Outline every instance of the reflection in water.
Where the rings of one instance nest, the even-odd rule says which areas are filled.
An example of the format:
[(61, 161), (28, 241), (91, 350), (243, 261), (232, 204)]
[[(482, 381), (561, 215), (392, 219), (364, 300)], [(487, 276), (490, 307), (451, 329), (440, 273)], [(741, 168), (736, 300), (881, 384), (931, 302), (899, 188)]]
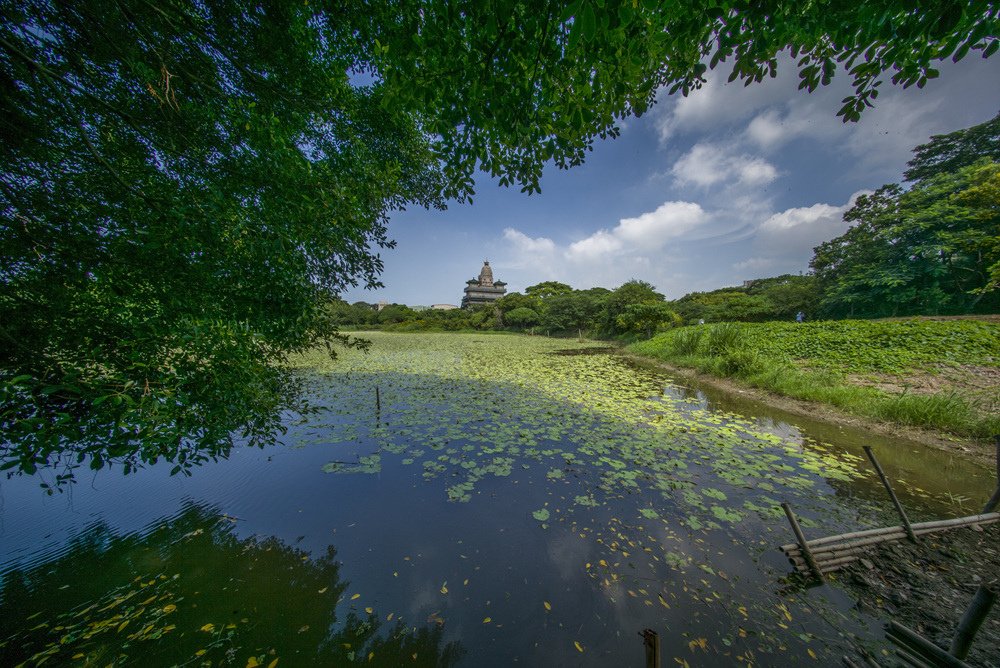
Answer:
[[(160, 665), (209, 662), (213, 665), (269, 665), (279, 660), (286, 665), (339, 665), (359, 659), (378, 666), (453, 666), (464, 652), (457, 642), (443, 643), (443, 624), (413, 626), (413, 621), (381, 617), (359, 597), (355, 598), (341, 578), (333, 546), (320, 559), (271, 537), (238, 539), (232, 530), (236, 520), (208, 507), (189, 505), (179, 516), (142, 534), (116, 536), (104, 525), (96, 525), (77, 538), (65, 556), (32, 568), (5, 573), (0, 592), (0, 615), (4, 629), (18, 631), (0, 640), (0, 665), (82, 662), (89, 665), (136, 663)], [(346, 613), (338, 622), (338, 608)]]
[(833, 448), (840, 453), (849, 453), (862, 462), (860, 469), (869, 475), (848, 484), (835, 480), (827, 481), (844, 496), (855, 496), (881, 504), (888, 502), (885, 492), (864, 458), (863, 445), (872, 446), (898, 493), (904, 495), (907, 507), (926, 514), (928, 519), (964, 515), (977, 511), (996, 487), (995, 473), (958, 456), (899, 437), (878, 434), (860, 427), (815, 419), (786, 411), (743, 396), (700, 384), (691, 379), (674, 379), (663, 388), (663, 395), (681, 409), (686, 406), (692, 411), (729, 412), (752, 417), (760, 429), (800, 443), (805, 447), (815, 449)]

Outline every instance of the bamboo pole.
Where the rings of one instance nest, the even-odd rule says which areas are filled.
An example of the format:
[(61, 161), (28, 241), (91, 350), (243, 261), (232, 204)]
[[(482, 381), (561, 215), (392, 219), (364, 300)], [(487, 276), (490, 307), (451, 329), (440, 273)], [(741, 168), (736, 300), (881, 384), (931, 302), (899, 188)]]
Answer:
[(915, 668), (934, 668), (934, 667), (918, 658), (918, 657), (906, 650), (898, 647), (895, 652), (906, 664), (914, 667)]
[(813, 558), (804, 535), (790, 506), (786, 501), (781, 504), (783, 509), (802, 550), (803, 555), (810, 567), (814, 575), (822, 582), (824, 581), (823, 573)]
[[(825, 573), (834, 570), (839, 570), (845, 566), (853, 563), (858, 560), (858, 557), (843, 557), (827, 561), (823, 561), (817, 562), (820, 570)], [(796, 558), (795, 562), (789, 559), (798, 571), (803, 573), (807, 573), (812, 569), (807, 562), (803, 559)]]
[(968, 608), (960, 621), (952, 640), (950, 649), (950, 653), (959, 659), (965, 659), (968, 653), (977, 632), (990, 611), (997, 598), (997, 592), (991, 590), (984, 586), (980, 586)]
[(905, 528), (908, 537), (914, 544), (917, 540), (904, 509), (903, 508), (891, 486), (889, 481), (878, 461), (871, 447), (866, 445), (862, 447), (875, 469), (898, 513)]
[(905, 537), (905, 533), (901, 532), (898, 532), (841, 543), (824, 545), (819, 548), (811, 548), (814, 555), (822, 555), (835, 554), (858, 549), (883, 542), (899, 539)]
[(949, 668), (970, 668), (965, 662), (950, 654), (943, 649), (904, 626), (894, 621), (889, 621), (889, 638), (911, 650), (918, 650), (921, 655), (935, 662), (935, 664)]
[(991, 498), (986, 504), (983, 509), (983, 513), (987, 513), (993, 510), (1000, 504), (1000, 485), (999, 483)]
[[(981, 514), (944, 520), (937, 520), (911, 524), (912, 528), (917, 535), (931, 533), (938, 530), (978, 524), (988, 524), (1000, 521), (1000, 512), (990, 512)], [(851, 539), (869, 537), (901, 532), (905, 533), (905, 527), (897, 525), (835, 535), (808, 541), (810, 549), (815, 549), (821, 546)], [(779, 548), (783, 551), (796, 550), (799, 546), (795, 543), (784, 545)]]

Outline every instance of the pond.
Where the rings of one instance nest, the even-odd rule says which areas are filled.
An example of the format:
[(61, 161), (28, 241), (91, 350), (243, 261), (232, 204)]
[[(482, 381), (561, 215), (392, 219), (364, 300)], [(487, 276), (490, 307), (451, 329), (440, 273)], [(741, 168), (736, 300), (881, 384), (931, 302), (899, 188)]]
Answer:
[(881, 619), (863, 614), (836, 584), (805, 588), (775, 547), (793, 541), (779, 502), (790, 501), (811, 537), (896, 522), (859, 446), (872, 443), (915, 521), (975, 511), (995, 485), (990, 472), (916, 445), (783, 415), (739, 398), (725, 397), (635, 365), (593, 344), (526, 336), (373, 333), (371, 352), (345, 351), (333, 362), (318, 353), (298, 361), (316, 412), (287, 419), (281, 446), (235, 449), (230, 457), (172, 477), (168, 463), (127, 475), (105, 469), (50, 497), (41, 492), (45, 472), (0, 482), (0, 663), (283, 666), (361, 664), (382, 666), (643, 665), (642, 630), (650, 627), (661, 636), (664, 665), (786, 665), (796, 660), (832, 665), (855, 646), (882, 649)]

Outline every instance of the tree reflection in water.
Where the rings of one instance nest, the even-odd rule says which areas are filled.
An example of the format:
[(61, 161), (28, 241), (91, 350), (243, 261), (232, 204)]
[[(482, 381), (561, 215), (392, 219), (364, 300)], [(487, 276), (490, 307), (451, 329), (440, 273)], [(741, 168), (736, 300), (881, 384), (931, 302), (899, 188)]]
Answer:
[(465, 652), (458, 642), (443, 642), (443, 624), (417, 627), (393, 615), (373, 610), (341, 580), (333, 546), (320, 559), (275, 538), (239, 538), (234, 530), (236, 521), (212, 508), (190, 504), (175, 518), (151, 528), (147, 533), (116, 536), (106, 524), (96, 525), (77, 538), (56, 559), (4, 574), (0, 589), (0, 665), (80, 662), (84, 665), (130, 664), (163, 665), (339, 665), (360, 660), (375, 666), (453, 666)]

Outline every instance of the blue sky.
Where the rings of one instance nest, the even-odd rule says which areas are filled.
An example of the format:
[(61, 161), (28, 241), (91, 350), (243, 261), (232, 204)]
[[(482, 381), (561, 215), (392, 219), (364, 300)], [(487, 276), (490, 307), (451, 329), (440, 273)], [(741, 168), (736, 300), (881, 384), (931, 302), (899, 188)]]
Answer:
[(708, 84), (688, 97), (662, 95), (658, 104), (642, 118), (627, 118), (619, 139), (597, 142), (585, 165), (565, 172), (548, 166), (541, 184), (543, 193), (529, 196), (481, 175), (473, 205), (450, 204), (447, 211), (408, 210), (394, 215), (388, 228), (398, 247), (381, 253), (385, 264), (382, 290), (348, 290), (345, 300), (410, 304), (459, 303), (466, 280), (477, 275), (484, 259), (490, 259), (496, 279), (505, 281), (513, 292), (544, 280), (559, 280), (576, 288), (615, 287), (634, 277), (650, 282), (671, 299), (692, 291), (737, 285), (748, 279), (807, 271), (813, 247), (844, 232), (842, 216), (856, 195), (899, 180), (913, 147), (936, 135), (990, 120), (1000, 109), (1000, 56), (985, 61), (973, 54), (958, 64), (942, 63), (940, 76), (922, 90), (883, 86), (876, 108), (867, 111), (859, 123), (844, 125), (834, 115), (850, 89), (842, 71), (830, 86), (810, 94), (797, 90), (798, 79), (789, 58), (780, 63), (778, 78), (749, 86), (725, 83), (727, 69), (710, 72)]

